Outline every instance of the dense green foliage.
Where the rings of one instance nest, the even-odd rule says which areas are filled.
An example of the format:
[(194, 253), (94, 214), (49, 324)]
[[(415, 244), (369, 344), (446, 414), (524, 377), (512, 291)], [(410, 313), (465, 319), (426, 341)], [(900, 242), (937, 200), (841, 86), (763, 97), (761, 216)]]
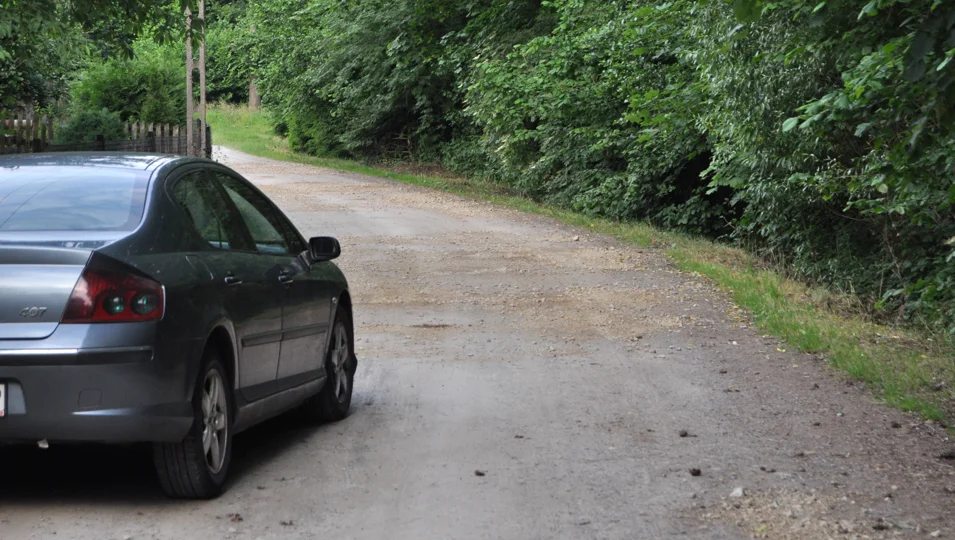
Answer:
[[(952, 323), (955, 287), (951, 240), (955, 235), (952, 205), (955, 200), (954, 67), (950, 62), (955, 50), (955, 6), (936, 1), (806, 2), (792, 0), (763, 6), (762, 18), (746, 27), (727, 61), (713, 62), (722, 70), (730, 69), (730, 80), (741, 80), (729, 89), (738, 95), (755, 90), (757, 95), (786, 97), (768, 111), (776, 115), (740, 123), (741, 102), (708, 121), (709, 131), (731, 143), (716, 152), (714, 181), (737, 189), (748, 208), (740, 232), (754, 236), (761, 248), (794, 265), (801, 273), (856, 289), (905, 314), (922, 313)], [(764, 122), (783, 127), (770, 141)], [(749, 77), (733, 75), (745, 69)]]
[(68, 123), (56, 132), (56, 144), (62, 144), (95, 142), (100, 136), (106, 141), (122, 139), (124, 135), (124, 125), (118, 113), (111, 112), (104, 108), (99, 110), (88, 110), (80, 112), (71, 116)]
[[(205, 24), (197, 18), (197, 0), (160, 0), (144, 2), (121, 0), (83, 0), (67, 2), (44, 0), (25, 2), (17, 0), (0, 3), (0, 111), (32, 106), (46, 113), (99, 114), (102, 108), (117, 113), (122, 120), (181, 124), (185, 117), (185, 78), (184, 73), (185, 9), (188, 5), (193, 11), (194, 44), (198, 50), (200, 36), (205, 35), (208, 49), (207, 74), (207, 96), (210, 101), (238, 101), (247, 99), (250, 74), (248, 29), (236, 25), (245, 17), (245, 0), (207, 2)], [(198, 100), (198, 70), (195, 74)]]
[(538, 197), (550, 198), (584, 212), (622, 219), (646, 219), (663, 226), (713, 234), (726, 232), (727, 219), (735, 212), (727, 203), (727, 190), (710, 191), (699, 176), (708, 167), (710, 145), (697, 120), (704, 110), (697, 90), (693, 88), (695, 73), (690, 64), (678, 61), (680, 53), (692, 42), (684, 35), (679, 13), (633, 5), (566, 3), (557, 6), (560, 23), (551, 33), (534, 38), (504, 57), (491, 57), (477, 63), (466, 110), (481, 130), (480, 151), (490, 157), (490, 174), (508, 174), (511, 183)]
[(182, 45), (158, 45), (150, 40), (137, 40), (133, 46), (134, 54), (132, 58), (118, 57), (92, 62), (85, 71), (80, 73), (72, 89), (72, 107), (77, 112), (106, 109), (118, 114), (122, 121), (138, 121), (163, 124), (181, 124), (185, 116), (186, 100), (185, 95), (184, 50)]
[(246, 25), (245, 14), (247, 7), (244, 0), (208, 2), (207, 10), (206, 28), (207, 62), (207, 98), (209, 102), (225, 102), (234, 103), (245, 102), (248, 98), (250, 78), (252, 67), (250, 52), (252, 47), (250, 28)]
[(188, 6), (196, 7), (194, 0), (4, 0), (0, 4), (0, 109), (11, 108), (21, 105), (50, 106), (67, 93), (70, 75), (80, 68), (88, 51), (94, 51), (102, 55), (119, 54), (130, 55), (132, 39), (145, 32), (162, 43), (182, 34), (181, 12)]
[(649, 221), (662, 226), (732, 239), (810, 279), (862, 294), (887, 312), (949, 324), (955, 322), (955, 221), (951, 205), (955, 200), (955, 87), (955, 7), (940, 0), (737, 0), (596, 2), (591, 0), (278, 0), (250, 3), (244, 24), (271, 30), (253, 34), (252, 61), (266, 97), (294, 147), (317, 154), (367, 158), (404, 158), (439, 161), (459, 172), (505, 183), (531, 196), (595, 215)]
[(509, 44), (534, 34), (540, 2), (485, 0), (469, 3), (434, 0), (413, 1), (305, 2), (298, 0), (279, 0), (251, 5), (248, 25), (269, 30), (254, 33), (253, 61), (266, 93), (286, 123), (292, 145), (317, 153), (337, 153), (349, 155), (394, 154), (405, 156), (437, 150), (437, 144), (450, 140), (458, 129), (471, 122), (461, 116), (465, 91), (461, 86), (470, 67), (470, 54), (482, 46), (502, 50)]
[[(56, 17), (42, 11), (38, 5), (28, 1), (0, 2), (0, 109), (13, 106), (23, 102), (34, 103), (42, 107), (50, 105), (67, 90), (67, 74), (78, 66), (83, 56), (75, 52), (83, 43), (82, 36), (72, 27), (59, 28)], [(34, 39), (23, 39), (25, 35), (34, 36)]]

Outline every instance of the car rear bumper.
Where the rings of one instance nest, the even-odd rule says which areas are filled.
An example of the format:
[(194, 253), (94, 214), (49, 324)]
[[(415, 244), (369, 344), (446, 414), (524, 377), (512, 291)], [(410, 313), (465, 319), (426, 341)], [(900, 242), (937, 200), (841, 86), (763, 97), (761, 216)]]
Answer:
[(177, 405), (167, 410), (133, 409), (107, 410), (86, 415), (73, 412), (63, 411), (59, 413), (38, 415), (30, 414), (20, 416), (12, 415), (0, 420), (0, 444), (32, 443), (43, 440), (58, 442), (130, 443), (135, 442), (179, 442), (185, 437), (193, 421), (191, 412), (187, 415), (181, 413), (192, 409), (187, 403), (183, 408)]
[(44, 439), (53, 442), (174, 442), (184, 439), (193, 422), (192, 406), (183, 380), (187, 377), (184, 361), (169, 367), (154, 361), (152, 349), (147, 347), (118, 348), (85, 350), (64, 349), (40, 351), (0, 350), (0, 384), (6, 384), (6, 415), (0, 419), (0, 443), (36, 442)]

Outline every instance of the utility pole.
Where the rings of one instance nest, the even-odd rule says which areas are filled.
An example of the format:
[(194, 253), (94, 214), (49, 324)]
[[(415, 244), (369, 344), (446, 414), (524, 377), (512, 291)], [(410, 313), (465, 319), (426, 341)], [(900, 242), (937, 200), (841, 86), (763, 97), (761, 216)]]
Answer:
[(206, 50), (204, 16), (205, 18), (205, 0), (200, 0), (199, 5), (199, 18), (202, 23), (202, 39), (199, 54), (200, 97), (200, 115), (201, 119), (200, 130), (200, 155), (204, 155), (206, 150), (207, 140), (206, 110), (207, 106), (206, 95)]
[(192, 155), (193, 151), (193, 120), (194, 112), (193, 89), (193, 50), (191, 36), (192, 23), (191, 14), (191, 10), (187, 6), (186, 12), (186, 136), (187, 144), (186, 155)]
[[(261, 97), (259, 94), (255, 80), (254, 72), (250, 74), (249, 97), (249, 101), (248, 105), (250, 110), (257, 110), (261, 105)], [(250, 34), (255, 32), (256, 27), (254, 25), (250, 27)]]
[(258, 109), (261, 105), (261, 97), (258, 92), (257, 86), (255, 80), (255, 74), (250, 75), (249, 98), (249, 109), (254, 111)]

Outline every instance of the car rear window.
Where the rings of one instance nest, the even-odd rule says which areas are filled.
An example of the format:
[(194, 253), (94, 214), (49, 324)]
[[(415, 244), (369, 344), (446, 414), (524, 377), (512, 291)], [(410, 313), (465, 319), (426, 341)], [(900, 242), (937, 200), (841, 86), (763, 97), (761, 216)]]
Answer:
[(11, 170), (0, 169), (0, 231), (132, 231), (140, 224), (144, 212), (148, 177), (145, 172), (119, 169), (68, 167), (27, 167)]

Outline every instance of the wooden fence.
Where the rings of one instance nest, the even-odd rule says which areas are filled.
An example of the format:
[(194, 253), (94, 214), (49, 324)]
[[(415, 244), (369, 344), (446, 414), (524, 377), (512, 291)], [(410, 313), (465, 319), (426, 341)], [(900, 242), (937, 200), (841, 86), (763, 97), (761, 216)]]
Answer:
[(189, 152), (185, 127), (179, 126), (147, 124), (142, 122), (124, 124), (124, 138), (115, 140), (106, 140), (99, 136), (96, 141), (81, 143), (55, 144), (55, 135), (66, 122), (61, 119), (20, 112), (15, 118), (0, 118), (0, 154), (81, 151), (105, 151), (138, 152), (202, 156), (211, 157), (211, 128), (205, 124), (206, 140), (203, 149), (199, 135), (203, 127), (201, 121), (197, 118), (193, 139), (193, 149)]

